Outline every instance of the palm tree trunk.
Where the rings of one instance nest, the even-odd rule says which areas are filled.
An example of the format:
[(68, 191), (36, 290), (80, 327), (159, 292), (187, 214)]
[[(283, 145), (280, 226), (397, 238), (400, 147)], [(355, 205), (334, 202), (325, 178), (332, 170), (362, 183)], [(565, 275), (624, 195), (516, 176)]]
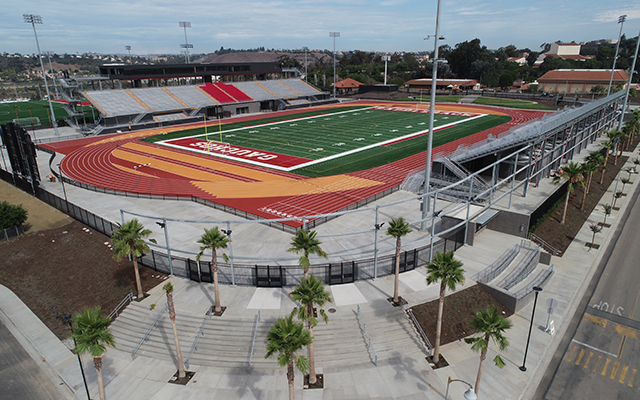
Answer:
[[(479, 390), (479, 386), (482, 374), (483, 365), (484, 361), (486, 358), (486, 350), (481, 353), (476, 382), (474, 388), (474, 392), (477, 397)], [(488, 335), (485, 339), (488, 344), (489, 337), (488, 339)]]
[(436, 331), (436, 335), (435, 350), (433, 359), (434, 363), (439, 363), (440, 349), (441, 332), (443, 313), (444, 303), (446, 286), (444, 281), (441, 281), (440, 290), (440, 294), (439, 299), (437, 323)]
[(596, 232), (594, 231), (592, 236), (592, 240), (590, 249), (589, 250), (592, 248), (593, 248), (593, 246), (595, 243), (595, 238)]
[(564, 209), (561, 224), (564, 224), (565, 222), (567, 210), (570, 193), (570, 191), (567, 191), (567, 195), (566, 197)]
[(587, 193), (591, 192), (590, 191), (590, 187), (591, 185), (594, 172), (592, 171), (593, 172), (589, 172), (588, 182), (587, 187)]
[(606, 166), (608, 162), (609, 153), (609, 149), (606, 149), (605, 155), (604, 168), (603, 166), (600, 182), (600, 184), (603, 184), (604, 176), (606, 168)]
[(215, 300), (214, 311), (216, 313), (221, 313), (221, 307), (219, 290), (218, 277), (218, 272), (217, 253), (214, 247), (212, 250), (213, 257), (212, 255), (212, 260), (214, 287), (214, 296)]
[(166, 292), (167, 300), (169, 307), (170, 318), (171, 320), (173, 332), (176, 348), (176, 354), (178, 362), (178, 378), (182, 379), (186, 376), (185, 371), (178, 335), (177, 328), (175, 320), (176, 316), (172, 293), (170, 292)]
[(401, 240), (399, 236), (396, 241), (395, 262), (395, 273), (394, 290), (394, 294), (393, 301), (395, 304), (399, 304), (399, 296), (398, 292), (399, 288), (399, 272), (400, 260)]
[(583, 190), (583, 197), (580, 210), (584, 210), (585, 202), (586, 202), (587, 192), (587, 187), (584, 187)]
[[(304, 267), (304, 278), (307, 279), (308, 279), (309, 275), (309, 267), (308, 265)], [(307, 261), (308, 262), (310, 263), (309, 259), (309, 255), (307, 251), (306, 252), (305, 250), (304, 255)]]
[[(315, 368), (315, 359), (313, 343), (313, 326), (310, 320), (307, 319), (309, 334), (310, 332), (311, 342), (309, 345), (309, 384), (315, 384), (317, 380)], [(313, 308), (307, 305), (307, 317), (309, 318), (313, 312)]]
[(138, 295), (139, 300), (144, 298), (144, 293), (142, 289), (141, 281), (139, 271), (139, 269), (136, 256), (132, 253), (131, 255), (133, 260), (134, 270)]
[(602, 224), (603, 230), (605, 227), (607, 217), (607, 215), (605, 212), (604, 219)]
[(98, 357), (93, 357), (94, 364), (95, 370), (96, 368), (98, 382), (99, 394), (101, 400), (106, 400), (106, 398), (103, 381), (102, 372), (102, 357), (100, 356)]
[(295, 400), (294, 385), (294, 371), (293, 360), (292, 360), (288, 363), (287, 368), (287, 375), (289, 390), (289, 400)]

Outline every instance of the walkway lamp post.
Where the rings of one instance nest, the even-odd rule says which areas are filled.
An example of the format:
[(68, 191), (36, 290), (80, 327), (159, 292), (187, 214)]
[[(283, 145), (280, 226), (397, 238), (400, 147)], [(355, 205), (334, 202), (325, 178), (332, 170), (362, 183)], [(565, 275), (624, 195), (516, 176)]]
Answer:
[(40, 50), (35, 24), (43, 24), (41, 15), (27, 14), (23, 14), (24, 22), (32, 24), (33, 29), (36, 42), (37, 46), (38, 54), (42, 72), (45, 84), (47, 97), (49, 105), (52, 118), (52, 123), (56, 136), (59, 136), (58, 128), (52, 103), (45, 71), (43, 64), (41, 51)]
[[(88, 400), (92, 400), (91, 399), (86, 379), (82, 362), (79, 354), (77, 353), (76, 353), (80, 368)], [(69, 327), (72, 328), (72, 316), (71, 314), (63, 316), (63, 320), (68, 323)], [(75, 338), (73, 340), (74, 344), (74, 348), (77, 344)]]
[(469, 387), (468, 388), (463, 395), (466, 400), (475, 400), (478, 398), (477, 397), (473, 390), (473, 386), (469, 383), (463, 380), (459, 379), (453, 379), (450, 377), (448, 377), (447, 390), (446, 388), (445, 399), (446, 400), (450, 399), (448, 397), (449, 387), (451, 382), (461, 382), (467, 385)]
[(330, 31), (329, 36), (333, 38), (333, 90), (333, 97), (335, 100), (336, 96), (336, 66), (335, 47), (335, 43), (336, 37), (340, 37), (340, 32), (331, 32)]
[(535, 293), (535, 296), (530, 325), (527, 341), (524, 355), (523, 364), (523, 365), (519, 367), (520, 370), (524, 372), (527, 370), (525, 365), (529, 346), (532, 329), (535, 312), (538, 297), (539, 293), (543, 290), (541, 287), (535, 286), (534, 285), (533, 289)]
[(615, 67), (619, 49), (622, 32), (623, 27), (624, 23), (626, 20), (627, 15), (621, 15), (618, 19), (618, 23), (621, 23), (620, 30), (618, 41), (616, 46), (616, 50), (614, 58), (612, 67), (610, 80), (608, 88), (607, 95), (608, 96), (610, 95)]
[(625, 99), (624, 97), (623, 107), (619, 122), (618, 128), (619, 132), (622, 128), (625, 110), (626, 109), (632, 81), (633, 75), (635, 72), (635, 68), (637, 60), (638, 55), (638, 51), (640, 47), (640, 31), (639, 33), (634, 58), (632, 64), (631, 71), (630, 69), (628, 84), (626, 90)]

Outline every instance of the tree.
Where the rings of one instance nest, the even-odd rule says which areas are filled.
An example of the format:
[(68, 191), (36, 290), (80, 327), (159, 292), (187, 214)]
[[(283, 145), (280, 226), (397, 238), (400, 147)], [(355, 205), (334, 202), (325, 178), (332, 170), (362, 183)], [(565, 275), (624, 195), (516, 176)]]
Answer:
[(401, 241), (402, 237), (413, 231), (409, 227), (408, 223), (404, 221), (403, 217), (399, 217), (396, 219), (392, 218), (387, 229), (386, 234), (395, 238), (396, 239), (395, 256), (395, 272), (394, 291), (393, 300), (394, 304), (400, 304), (398, 291), (399, 281), (400, 252), (401, 250)]
[(0, 204), (0, 229), (7, 229), (22, 225), (26, 221), (28, 217), (28, 211), (21, 205), (15, 205), (11, 204), (6, 201), (2, 201)]
[(589, 191), (590, 182), (592, 175), (598, 168), (598, 167), (595, 163), (591, 162), (587, 158), (586, 162), (585, 162), (580, 165), (581, 172), (582, 170), (583, 177), (589, 177), (585, 179), (585, 183), (583, 186), (583, 196), (580, 209), (583, 210), (586, 202), (586, 198)]
[(463, 263), (453, 257), (455, 252), (451, 251), (446, 253), (437, 252), (434, 258), (426, 265), (427, 271), (427, 283), (431, 284), (435, 282), (440, 281), (439, 301), (436, 334), (435, 349), (433, 357), (434, 363), (439, 363), (439, 353), (444, 304), (446, 288), (451, 290), (455, 290), (456, 285), (464, 282), (464, 269), (462, 269)]
[(589, 227), (592, 232), (593, 232), (592, 239), (591, 243), (589, 247), (589, 252), (593, 247), (595, 243), (595, 235), (600, 232), (603, 228), (601, 227), (597, 224), (589, 224)]
[(82, 355), (88, 353), (93, 357), (94, 364), (97, 374), (100, 400), (106, 400), (102, 375), (102, 358), (107, 351), (106, 346), (115, 347), (115, 341), (111, 332), (108, 327), (111, 322), (109, 317), (100, 315), (101, 307), (94, 308), (85, 308), (73, 317), (72, 334), (75, 344), (74, 353)]
[[(184, 379), (186, 375), (180, 346), (179, 341), (176, 323), (176, 315), (173, 297), (173, 286), (171, 282), (167, 282), (163, 287), (166, 296), (173, 332), (176, 349), (176, 354), (178, 362), (178, 379)], [(150, 306), (151, 311), (155, 308), (156, 304), (155, 303)]]
[(318, 313), (323, 319), (325, 323), (328, 323), (328, 317), (326, 313), (322, 308), (326, 302), (332, 302), (330, 295), (325, 289), (322, 279), (316, 278), (313, 274), (306, 278), (302, 278), (300, 283), (290, 294), (291, 299), (296, 302), (300, 303), (303, 307), (293, 309), (299, 319), (307, 322), (307, 328), (312, 340), (309, 346), (309, 384), (315, 384), (317, 380), (315, 368), (315, 360), (313, 338), (313, 328), (318, 324), (318, 320), (314, 315), (314, 306), (318, 306)]
[[(492, 305), (478, 312), (470, 322), (471, 327), (477, 332), (478, 336), (471, 338), (465, 338), (465, 342), (472, 345), (471, 349), (476, 352), (480, 352), (480, 360), (476, 382), (474, 387), (474, 391), (477, 396), (478, 393), (482, 373), (483, 363), (486, 358), (489, 343), (492, 341), (497, 345), (500, 351), (506, 350), (509, 345), (508, 339), (504, 336), (504, 332), (512, 326), (512, 322), (500, 315), (500, 310), (496, 307)], [(497, 354), (493, 361), (497, 367), (503, 368), (505, 363), (500, 354)]]
[(603, 164), (603, 167), (601, 168), (602, 172), (599, 184), (603, 184), (604, 177), (605, 171), (606, 170), (609, 156), (609, 151), (613, 148), (614, 144), (611, 140), (610, 140), (601, 144), (601, 145), (605, 150), (605, 160)]
[(565, 224), (566, 215), (568, 204), (569, 198), (573, 190), (578, 186), (584, 186), (584, 178), (580, 167), (577, 163), (571, 162), (569, 164), (562, 168), (560, 172), (560, 176), (556, 176), (553, 181), (557, 185), (560, 181), (561, 177), (568, 181), (567, 193), (561, 224)]
[(617, 209), (615, 208), (616, 206), (617, 200), (623, 196), (623, 192), (621, 191), (617, 191), (614, 195), (614, 202), (612, 207), (614, 208), (612, 209)]
[(27, 108), (29, 112), (30, 116), (30, 118), (32, 126), (32, 130), (34, 131), (34, 136), (35, 134), (35, 127), (32, 113), (33, 109), (33, 107), (32, 105), (28, 105)]
[(18, 122), (19, 124), (19, 116), (18, 111), (20, 111), (20, 106), (16, 104), (14, 104), (13, 107), (14, 111), (16, 115), (17, 124)]
[[(231, 241), (228, 237), (217, 228), (219, 227), (214, 227), (210, 230), (204, 229), (205, 232), (197, 242), (197, 243), (201, 244), (199, 253), (196, 258), (196, 262), (200, 260), (205, 250), (212, 250), (212, 268), (214, 284), (215, 301), (214, 312), (220, 314), (222, 310), (219, 291), (218, 278), (218, 273), (217, 250), (220, 249), (226, 249)], [(228, 263), (228, 258), (225, 253), (222, 253), (224, 261)]]
[[(144, 298), (144, 294), (141, 283), (137, 258), (150, 251), (149, 246), (145, 243), (144, 239), (150, 236), (152, 231), (146, 228), (135, 218), (122, 224), (118, 223), (118, 229), (112, 233), (111, 242), (115, 250), (114, 257), (118, 260), (130, 255), (132, 259), (134, 268), (138, 298)], [(150, 239), (151, 242), (156, 243), (155, 239)]]
[(455, 49), (447, 54), (446, 58), (452, 70), (458, 78), (467, 78), (471, 77), (471, 64), (475, 61), (482, 59), (487, 50), (486, 46), (480, 46), (481, 41), (477, 38), (472, 40), (459, 43), (455, 45)]
[(608, 131), (607, 130), (606, 134), (609, 139), (609, 141), (613, 143), (612, 148), (613, 146), (613, 153), (615, 158), (614, 165), (617, 165), (618, 154), (617, 149), (618, 151), (619, 141), (622, 134), (620, 131), (613, 129)]
[(621, 178), (621, 182), (623, 183), (622, 190), (623, 194), (624, 192), (625, 185), (630, 183), (631, 182), (630, 179), (626, 178)]
[(612, 207), (611, 205), (607, 204), (603, 204), (604, 218), (604, 219), (602, 224), (603, 228), (606, 227), (606, 220), (608, 215), (611, 215)]
[(301, 372), (306, 373), (309, 368), (309, 364), (308, 359), (304, 356), (296, 354), (305, 346), (309, 346), (312, 341), (309, 331), (305, 330), (302, 322), (293, 322), (293, 313), (287, 317), (278, 319), (267, 334), (267, 341), (265, 358), (270, 358), (273, 354), (278, 353), (277, 362), (280, 367), (287, 367), (287, 376), (290, 400), (295, 400), (294, 389), (294, 364)]
[(317, 231), (312, 231), (308, 232), (304, 229), (300, 227), (297, 231), (290, 244), (292, 246), (286, 251), (298, 254), (303, 253), (299, 260), (299, 265), (304, 269), (304, 277), (308, 279), (310, 263), (309, 255), (312, 254), (328, 259), (328, 254), (319, 246), (323, 243), (320, 240), (316, 239)]
[(499, 80), (499, 86), (503, 88), (505, 88), (513, 86), (514, 80), (515, 82), (516, 77), (512, 72), (508, 71), (504, 71), (500, 77)]

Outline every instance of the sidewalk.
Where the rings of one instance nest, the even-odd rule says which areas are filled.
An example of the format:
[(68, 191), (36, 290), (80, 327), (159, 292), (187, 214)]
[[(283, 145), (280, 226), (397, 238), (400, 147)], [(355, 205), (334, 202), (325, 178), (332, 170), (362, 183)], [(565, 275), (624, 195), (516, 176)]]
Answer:
[[(555, 272), (539, 297), (527, 359), (527, 372), (519, 371), (523, 359), (533, 302), (512, 317), (513, 328), (506, 332), (511, 344), (503, 356), (507, 364), (502, 370), (491, 363), (495, 353), (491, 345), (484, 367), (478, 399), (527, 399), (532, 396), (567, 327), (574, 312), (627, 206), (627, 196), (618, 200), (619, 209), (606, 219), (612, 226), (596, 236), (600, 249), (588, 251), (585, 243), (592, 241), (588, 224), (603, 221), (602, 207), (596, 208), (562, 258), (552, 257)], [(287, 399), (286, 370), (277, 366), (275, 360), (270, 371), (190, 366), (196, 373), (194, 380), (184, 387), (166, 383), (176, 370), (175, 363), (140, 356), (132, 361), (129, 353), (110, 348), (104, 359), (104, 375), (107, 397), (114, 399)], [(451, 366), (433, 371), (425, 360), (423, 352), (408, 351), (375, 366), (371, 363), (324, 368), (321, 360), (317, 360), (317, 370), (325, 374), (325, 390), (296, 390), (296, 399), (443, 399), (448, 377), (461, 379), (475, 385), (479, 356), (461, 341), (442, 346), (441, 351)], [(86, 398), (75, 356), (6, 288), (0, 286), (0, 318), (55, 382), (62, 388), (70, 388), (78, 399)], [(335, 300), (333, 306), (339, 314), (349, 313), (359, 305), (367, 321), (376, 317), (376, 311), (386, 310), (389, 306), (385, 299), (391, 295), (393, 288), (393, 277), (328, 287)], [(258, 308), (267, 315), (286, 315), (294, 306), (286, 295), (290, 288), (270, 289), (271, 300), (263, 300), (264, 288), (221, 286), (221, 296), (229, 306), (227, 314), (252, 318)], [(456, 257), (463, 261), (467, 278), (472, 277), (501, 255), (506, 249), (520, 242), (520, 238), (486, 230), (477, 236), (473, 247), (466, 246), (456, 251)], [(438, 299), (438, 285), (426, 286), (424, 267), (400, 275), (400, 293), (411, 305)], [(175, 299), (178, 313), (197, 313), (210, 302), (200, 284), (177, 278), (170, 278), (175, 287)], [(543, 331), (547, 318), (545, 302), (550, 298), (559, 301), (553, 315), (556, 333), (552, 336)], [(97, 398), (96, 376), (90, 356), (83, 359), (92, 397)], [(461, 399), (466, 387), (454, 381), (449, 388), (450, 399)], [(156, 301), (161, 293), (161, 287), (155, 287), (146, 302)], [(609, 203), (615, 189), (615, 181), (601, 201)], [(636, 191), (639, 180), (636, 175), (632, 186), (626, 192)], [(302, 376), (296, 373), (296, 388), (301, 388)], [(471, 279), (467, 279), (462, 289), (474, 284)], [(633, 154), (624, 153), (631, 156), (625, 167), (632, 165)], [(183, 353), (190, 343), (182, 343)], [(66, 393), (64, 398), (73, 398), (70, 393)]]

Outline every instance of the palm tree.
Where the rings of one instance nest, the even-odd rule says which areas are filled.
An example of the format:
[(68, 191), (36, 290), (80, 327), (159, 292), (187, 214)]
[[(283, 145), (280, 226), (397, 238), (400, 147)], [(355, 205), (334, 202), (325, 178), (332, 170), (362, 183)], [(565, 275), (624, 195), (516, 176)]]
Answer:
[[(173, 331), (174, 339), (176, 347), (176, 352), (178, 363), (178, 379), (184, 379), (186, 375), (178, 336), (176, 322), (175, 323), (176, 316), (174, 303), (173, 296), (173, 286), (171, 282), (168, 282), (162, 287), (165, 292)], [(151, 310), (155, 309), (155, 303), (150, 306)]]
[[(217, 249), (226, 249), (231, 241), (228, 236), (221, 232), (216, 226), (209, 230), (204, 229), (205, 232), (197, 242), (202, 245), (200, 247), (200, 251), (195, 260), (199, 262), (205, 250), (212, 250), (212, 268), (214, 284), (215, 300), (214, 313), (221, 313), (222, 310), (219, 291), (218, 280), (218, 272)], [(225, 262), (228, 262), (228, 258), (225, 253), (221, 253)]]
[(18, 122), (19, 124), (19, 116), (18, 111), (20, 110), (20, 106), (16, 104), (14, 104), (13, 107), (14, 111), (16, 115), (17, 124)]
[(309, 346), (309, 384), (315, 384), (317, 380), (315, 368), (315, 360), (313, 342), (313, 328), (318, 324), (318, 320), (314, 315), (314, 306), (318, 305), (318, 312), (323, 319), (325, 323), (328, 323), (328, 316), (321, 307), (327, 302), (332, 302), (330, 295), (325, 289), (322, 279), (316, 278), (313, 274), (306, 278), (302, 278), (300, 284), (289, 294), (292, 300), (302, 304), (302, 306), (293, 310), (299, 319), (307, 322), (307, 328), (312, 340)]
[(621, 182), (623, 183), (622, 190), (623, 194), (624, 192), (625, 185), (630, 183), (631, 182), (630, 179), (626, 178), (621, 178)]
[[(133, 263), (138, 294), (138, 298), (144, 298), (144, 294), (141, 283), (137, 258), (150, 251), (149, 246), (145, 243), (144, 239), (150, 236), (152, 231), (146, 228), (135, 218), (122, 224), (118, 224), (118, 228), (112, 234), (111, 242), (115, 250), (114, 254), (114, 258), (120, 260), (126, 256), (131, 256)], [(150, 239), (151, 242), (156, 243), (155, 239)]]
[(451, 290), (455, 290), (456, 285), (464, 282), (464, 269), (462, 269), (463, 263), (453, 257), (455, 252), (451, 251), (446, 253), (437, 252), (432, 261), (426, 265), (427, 271), (427, 283), (431, 284), (440, 280), (440, 289), (437, 324), (435, 348), (433, 359), (434, 363), (439, 363), (439, 353), (443, 312), (446, 287)]
[(580, 209), (583, 210), (586, 202), (586, 198), (589, 190), (590, 179), (592, 175), (598, 168), (596, 164), (590, 162), (586, 162), (580, 165), (583, 176), (583, 178), (586, 177), (586, 182), (583, 186), (583, 196)]
[(300, 227), (297, 231), (291, 242), (291, 247), (286, 251), (298, 254), (303, 253), (299, 260), (299, 265), (304, 269), (304, 277), (308, 279), (310, 263), (309, 255), (312, 254), (328, 259), (328, 254), (319, 246), (323, 243), (320, 240), (316, 239), (317, 231), (312, 231), (308, 232), (304, 229)]
[(81, 355), (88, 353), (93, 357), (94, 364), (97, 374), (100, 400), (106, 400), (102, 375), (102, 358), (106, 352), (106, 346), (115, 347), (115, 342), (112, 334), (108, 327), (112, 320), (107, 316), (100, 316), (100, 307), (94, 308), (85, 308), (73, 317), (72, 334), (75, 343), (74, 352)]
[(33, 109), (33, 106), (29, 105), (28, 104), (27, 108), (29, 112), (32, 126), (32, 130), (34, 131), (34, 137), (35, 135), (35, 127), (32, 113)]
[(595, 165), (595, 170), (591, 170), (589, 167), (589, 173), (587, 187), (587, 193), (590, 192), (590, 188), (592, 181), (593, 176), (595, 172), (604, 169), (604, 164), (605, 158), (599, 151), (595, 151), (590, 153), (585, 160), (589, 164)]
[[(480, 335), (472, 338), (465, 338), (465, 342), (472, 345), (471, 349), (476, 352), (480, 352), (480, 360), (476, 382), (474, 387), (474, 391), (477, 396), (481, 379), (483, 363), (486, 358), (489, 343), (492, 341), (498, 346), (499, 350), (504, 351), (509, 345), (508, 339), (504, 336), (504, 332), (512, 326), (512, 322), (503, 317), (497, 307), (492, 305), (478, 312), (470, 322), (471, 327)], [(505, 363), (500, 354), (497, 354), (493, 361), (497, 367), (503, 368)]]
[(267, 351), (265, 358), (270, 358), (273, 354), (278, 353), (277, 362), (280, 367), (287, 367), (287, 376), (289, 391), (289, 400), (295, 400), (294, 389), (294, 364), (301, 372), (306, 373), (309, 368), (309, 364), (308, 359), (304, 356), (296, 354), (305, 346), (309, 346), (312, 341), (310, 334), (304, 327), (302, 322), (293, 322), (293, 313), (287, 317), (278, 319), (267, 334), (267, 338), (268, 342), (266, 346)]
[(612, 206), (608, 204), (603, 204), (604, 216), (604, 220), (602, 224), (603, 228), (604, 228), (606, 224), (606, 220), (607, 216), (611, 214), (612, 208)]
[(554, 184), (558, 184), (561, 177), (568, 181), (567, 195), (565, 200), (565, 204), (561, 224), (565, 224), (566, 215), (568, 204), (569, 198), (572, 191), (578, 186), (584, 186), (584, 178), (580, 167), (577, 163), (571, 162), (569, 164), (562, 168), (560, 172), (560, 176), (556, 176), (553, 180)]
[(617, 199), (621, 198), (623, 194), (623, 192), (621, 191), (619, 191), (614, 194), (614, 198), (613, 209), (616, 209), (616, 205)]
[(401, 238), (411, 232), (413, 231), (410, 229), (409, 225), (401, 216), (396, 219), (392, 218), (387, 229), (386, 234), (395, 238), (396, 239), (395, 256), (395, 273), (394, 290), (393, 301), (395, 305), (400, 303), (398, 294), (399, 276), (400, 257), (401, 245)]
[(599, 184), (603, 184), (604, 177), (605, 171), (606, 170), (609, 156), (609, 152), (613, 147), (614, 146), (613, 142), (609, 140), (601, 144), (601, 145), (605, 150), (605, 158), (604, 165), (602, 169), (602, 172)]
[(601, 227), (597, 224), (589, 224), (589, 227), (592, 232), (593, 232), (592, 241), (589, 247), (589, 251), (592, 249), (595, 243), (595, 235), (600, 232), (603, 228)]

